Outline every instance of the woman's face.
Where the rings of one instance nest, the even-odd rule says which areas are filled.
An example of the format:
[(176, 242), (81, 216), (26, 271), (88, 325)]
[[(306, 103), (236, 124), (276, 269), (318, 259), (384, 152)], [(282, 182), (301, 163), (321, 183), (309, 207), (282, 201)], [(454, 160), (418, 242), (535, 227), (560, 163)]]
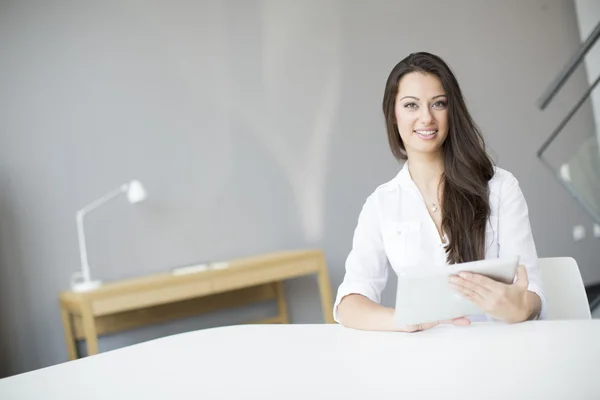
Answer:
[(395, 116), (399, 132), (409, 158), (414, 153), (439, 153), (448, 133), (448, 99), (439, 78), (435, 75), (416, 72), (412, 72), (403, 76), (400, 81), (395, 106)]

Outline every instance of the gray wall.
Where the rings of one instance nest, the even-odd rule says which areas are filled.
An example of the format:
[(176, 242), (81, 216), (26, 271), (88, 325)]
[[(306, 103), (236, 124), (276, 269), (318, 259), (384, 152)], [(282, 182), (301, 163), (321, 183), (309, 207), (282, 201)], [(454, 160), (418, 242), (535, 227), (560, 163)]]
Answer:
[[(571, 242), (570, 226), (586, 217), (535, 157), (535, 151), (586, 84), (582, 70), (547, 112), (539, 112), (533, 103), (579, 43), (574, 7), (570, 1), (455, 1), (451, 2), (357, 1), (104, 1), (0, 1), (0, 249), (0, 374), (9, 375), (66, 361), (57, 297), (79, 266), (74, 215), (77, 209), (134, 176), (147, 185), (149, 201), (134, 208), (121, 199), (93, 213), (86, 222), (93, 275), (108, 280), (151, 273), (202, 260), (218, 260), (283, 249), (319, 247), (326, 251), (334, 290), (340, 282), (358, 212), (369, 192), (396, 173), (398, 166), (387, 149), (380, 107), (385, 78), (393, 65), (411, 51), (427, 50), (443, 56), (455, 70), (472, 109), (501, 165), (518, 176), (530, 205), (532, 223), (540, 256), (576, 256), (586, 281), (600, 280), (598, 241)], [(273, 306), (255, 306), (106, 337), (100, 341), (101, 352), (173, 333), (245, 321), (274, 312)], [(315, 278), (303, 278), (286, 283), (292, 321), (297, 324), (322, 322)], [(581, 132), (592, 130), (593, 118), (589, 108), (577, 123)], [(566, 146), (551, 156), (564, 157), (571, 150)], [(393, 290), (385, 291), (385, 304), (393, 302)]]

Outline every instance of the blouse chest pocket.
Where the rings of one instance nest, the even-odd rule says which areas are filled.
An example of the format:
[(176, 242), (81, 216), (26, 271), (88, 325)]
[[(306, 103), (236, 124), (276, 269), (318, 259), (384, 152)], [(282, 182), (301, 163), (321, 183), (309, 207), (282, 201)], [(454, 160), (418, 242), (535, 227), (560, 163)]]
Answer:
[(419, 263), (421, 243), (421, 222), (417, 221), (409, 222), (393, 222), (385, 225), (382, 234), (383, 234), (384, 246), (388, 259), (393, 268), (402, 268), (416, 265)]

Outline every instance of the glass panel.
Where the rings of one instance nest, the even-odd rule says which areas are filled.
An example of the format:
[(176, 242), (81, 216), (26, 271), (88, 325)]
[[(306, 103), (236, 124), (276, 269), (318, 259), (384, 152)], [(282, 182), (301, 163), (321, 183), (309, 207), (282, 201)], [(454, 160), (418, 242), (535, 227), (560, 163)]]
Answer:
[(600, 223), (600, 150), (598, 144), (598, 137), (596, 135), (586, 138), (581, 145), (559, 169), (559, 177), (561, 181), (572, 193), (580, 202), (597, 222)]
[[(582, 207), (596, 222), (600, 224), (600, 151), (599, 144), (600, 132), (597, 128), (600, 124), (600, 83), (592, 91), (589, 97), (546, 150), (542, 156), (542, 160), (547, 167), (549, 167), (560, 183), (569, 191)], [(564, 108), (565, 117), (570, 109)], [(570, 103), (571, 107), (575, 106), (576, 100)], [(583, 94), (587, 88), (579, 93)], [(571, 79), (577, 79), (574, 75)], [(560, 108), (564, 107), (564, 102)]]

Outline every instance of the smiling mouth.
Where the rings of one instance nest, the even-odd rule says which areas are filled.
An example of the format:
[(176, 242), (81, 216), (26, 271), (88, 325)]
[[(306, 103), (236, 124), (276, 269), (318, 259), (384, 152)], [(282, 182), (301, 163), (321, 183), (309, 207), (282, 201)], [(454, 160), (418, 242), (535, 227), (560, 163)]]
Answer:
[(430, 140), (434, 138), (437, 134), (438, 130), (437, 129), (435, 130), (414, 130), (414, 133), (422, 139), (426, 140)]

